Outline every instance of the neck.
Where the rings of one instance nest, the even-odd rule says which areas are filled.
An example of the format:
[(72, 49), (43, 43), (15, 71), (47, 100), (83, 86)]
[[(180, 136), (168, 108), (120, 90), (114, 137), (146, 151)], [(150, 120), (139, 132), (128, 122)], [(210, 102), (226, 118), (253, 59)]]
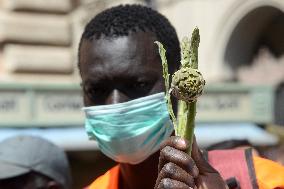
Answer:
[(158, 172), (159, 151), (158, 151), (147, 159), (141, 163), (136, 165), (126, 164), (120, 164), (120, 179), (119, 181), (120, 189), (153, 189), (154, 187)]

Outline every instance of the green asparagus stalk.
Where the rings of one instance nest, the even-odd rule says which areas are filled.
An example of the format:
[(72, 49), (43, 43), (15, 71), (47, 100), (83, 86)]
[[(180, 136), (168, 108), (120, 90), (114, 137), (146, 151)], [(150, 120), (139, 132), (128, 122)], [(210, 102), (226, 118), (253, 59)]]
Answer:
[[(171, 117), (174, 127), (176, 135), (182, 137), (186, 139), (190, 142), (189, 149), (187, 150), (188, 154), (192, 155), (191, 154), (195, 123), (196, 107), (197, 98), (202, 94), (205, 83), (202, 74), (198, 70), (198, 50), (200, 39), (199, 32), (198, 28), (195, 28), (192, 34), (191, 41), (186, 37), (184, 37), (181, 43), (181, 65), (180, 69), (175, 72), (172, 76), (171, 86), (169, 88), (169, 80), (170, 74), (168, 74), (168, 67), (166, 57), (166, 51), (161, 43), (156, 41), (155, 43), (159, 46), (159, 53), (162, 61), (163, 71), (163, 75), (165, 79), (166, 93), (166, 98), (168, 106), (169, 113)], [(179, 105), (177, 119), (174, 114), (172, 109), (172, 105), (170, 96), (171, 94), (179, 100), (177, 105)]]

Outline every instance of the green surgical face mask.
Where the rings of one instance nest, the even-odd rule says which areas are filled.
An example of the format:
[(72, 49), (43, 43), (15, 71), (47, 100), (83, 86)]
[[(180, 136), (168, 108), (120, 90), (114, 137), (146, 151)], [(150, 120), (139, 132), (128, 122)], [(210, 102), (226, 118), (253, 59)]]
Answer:
[(166, 101), (164, 97), (164, 93), (159, 93), (157, 94), (151, 95), (123, 103), (108, 105), (85, 107), (83, 109), (86, 116), (85, 126), (89, 139), (97, 141), (100, 149), (103, 153), (117, 162), (133, 164), (137, 164), (143, 161), (155, 152), (159, 150), (160, 144), (171, 135), (173, 128), (168, 112)]

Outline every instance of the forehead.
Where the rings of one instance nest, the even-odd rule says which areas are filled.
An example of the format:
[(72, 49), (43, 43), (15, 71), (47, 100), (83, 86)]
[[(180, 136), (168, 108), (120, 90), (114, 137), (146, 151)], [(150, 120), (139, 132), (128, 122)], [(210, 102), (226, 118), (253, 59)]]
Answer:
[[(80, 67), (83, 72), (85, 68), (89, 69), (89, 66), (94, 64), (97, 66), (104, 64), (104, 68), (106, 69), (105, 66), (109, 66), (107, 69), (113, 69), (118, 66), (123, 68), (123, 66), (128, 67), (131, 62), (132, 66), (140, 66), (143, 64), (144, 68), (147, 64), (151, 64), (155, 61), (159, 60), (158, 48), (153, 42), (157, 40), (154, 34), (150, 32), (139, 32), (124, 36), (112, 38), (107, 38), (103, 37), (99, 39), (87, 40), (83, 40), (81, 45), (80, 52)], [(155, 66), (154, 64), (150, 66)]]

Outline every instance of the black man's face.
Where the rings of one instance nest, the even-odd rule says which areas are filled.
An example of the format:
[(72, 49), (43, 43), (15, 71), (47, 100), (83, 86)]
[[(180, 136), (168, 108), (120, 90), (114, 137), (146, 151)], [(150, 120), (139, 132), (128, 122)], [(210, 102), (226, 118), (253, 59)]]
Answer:
[(154, 34), (149, 32), (138, 32), (128, 36), (113, 38), (112, 39), (106, 38), (94, 39), (91, 41), (87, 40), (83, 40), (80, 50), (80, 65), (85, 106), (102, 105), (120, 103), (164, 91), (164, 80), (162, 76), (162, 67), (157, 46), (153, 42), (157, 40)]

